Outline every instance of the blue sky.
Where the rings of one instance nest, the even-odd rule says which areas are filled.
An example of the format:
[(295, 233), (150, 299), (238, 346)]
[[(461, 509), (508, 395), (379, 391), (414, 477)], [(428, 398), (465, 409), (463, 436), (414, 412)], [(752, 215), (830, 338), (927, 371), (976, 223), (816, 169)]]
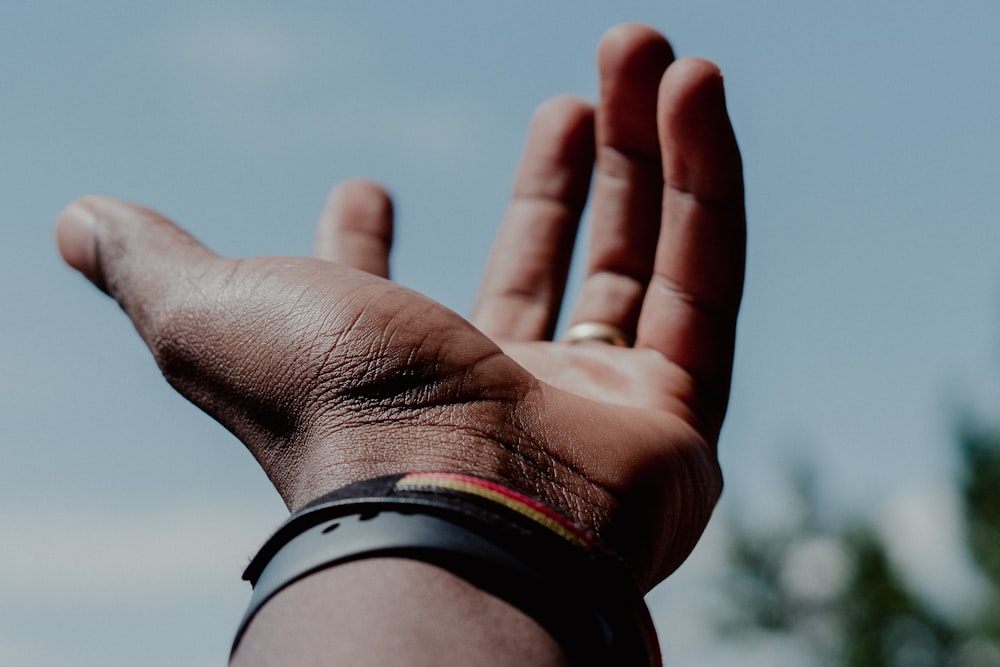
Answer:
[[(787, 508), (778, 484), (790, 462), (805, 460), (819, 466), (823, 496), (834, 513), (892, 514), (904, 498), (939, 498), (956, 471), (949, 430), (958, 404), (996, 418), (1000, 384), (1000, 133), (995, 125), (1000, 98), (1000, 6), (993, 2), (835, 3), (791, 2), (457, 2), (34, 2), (0, 0), (0, 209), (4, 259), (0, 264), (0, 444), (5, 454), (0, 474), (0, 664), (219, 665), (249, 592), (238, 576), (248, 557), (282, 516), (281, 503), (238, 442), (171, 392), (119, 309), (60, 263), (52, 237), (54, 216), (68, 201), (92, 191), (130, 198), (162, 210), (224, 255), (305, 254), (310, 248), (313, 225), (330, 184), (361, 175), (384, 181), (396, 197), (399, 231), (394, 264), (396, 279), (466, 313), (507, 195), (527, 119), (538, 102), (559, 92), (595, 95), (594, 48), (603, 30), (621, 21), (646, 21), (667, 33), (679, 54), (709, 57), (721, 65), (746, 168), (749, 224), (748, 275), (731, 412), (720, 446), (728, 485), (720, 514), (740, 511), (765, 524)], [(728, 664), (686, 606), (717, 558), (719, 539), (710, 535), (691, 563), (651, 598), (671, 664)]]

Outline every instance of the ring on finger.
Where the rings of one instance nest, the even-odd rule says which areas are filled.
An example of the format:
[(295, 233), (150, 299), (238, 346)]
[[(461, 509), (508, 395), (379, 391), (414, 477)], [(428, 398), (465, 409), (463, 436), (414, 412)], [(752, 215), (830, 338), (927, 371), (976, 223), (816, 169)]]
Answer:
[(621, 329), (609, 324), (598, 322), (581, 322), (568, 328), (560, 338), (561, 342), (573, 344), (588, 341), (600, 342), (619, 347), (630, 347), (632, 343), (631, 337)]

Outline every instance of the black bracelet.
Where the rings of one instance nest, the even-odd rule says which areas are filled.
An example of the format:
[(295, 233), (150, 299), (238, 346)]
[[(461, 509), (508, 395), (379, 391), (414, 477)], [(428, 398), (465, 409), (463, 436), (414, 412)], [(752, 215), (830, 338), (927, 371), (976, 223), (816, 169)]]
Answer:
[(341, 489), (314, 501), (291, 517), (268, 541), (251, 562), (242, 576), (254, 586), (250, 605), (239, 626), (233, 645), (234, 653), (253, 615), (275, 594), (292, 583), (315, 572), (345, 562), (374, 557), (404, 557), (436, 565), (521, 609), (548, 631), (575, 665), (661, 665), (651, 619), (640, 592), (621, 560), (599, 545), (593, 534), (539, 502), (498, 483), (478, 477), (448, 473), (413, 473), (370, 480)]

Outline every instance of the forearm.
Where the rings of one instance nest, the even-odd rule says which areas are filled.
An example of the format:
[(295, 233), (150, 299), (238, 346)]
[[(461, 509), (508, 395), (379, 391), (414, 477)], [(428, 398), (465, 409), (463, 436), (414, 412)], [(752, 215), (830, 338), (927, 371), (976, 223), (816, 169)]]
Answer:
[(255, 665), (427, 665), (553, 666), (569, 664), (561, 648), (541, 626), (518, 609), (446, 571), (423, 562), (394, 558), (376, 558), (347, 563), (323, 570), (290, 585), (265, 604), (248, 627), (230, 664), (239, 667)]

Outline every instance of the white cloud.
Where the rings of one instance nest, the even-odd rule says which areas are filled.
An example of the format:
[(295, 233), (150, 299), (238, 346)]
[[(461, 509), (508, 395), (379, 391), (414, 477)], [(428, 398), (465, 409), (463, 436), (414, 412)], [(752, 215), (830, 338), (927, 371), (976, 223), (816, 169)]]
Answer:
[(294, 34), (272, 23), (243, 17), (232, 16), (225, 19), (208, 20), (191, 25), (177, 34), (174, 43), (174, 54), (186, 73), (211, 86), (217, 86), (227, 91), (248, 92), (261, 92), (281, 81), (303, 63), (303, 57)]
[(165, 598), (227, 585), (235, 579), (252, 554), (282, 518), (277, 508), (247, 508), (191, 506), (150, 513), (141, 509), (89, 507), (65, 511), (47, 510), (25, 513), (5, 508), (0, 514), (0, 534), (4, 535), (5, 547), (0, 556), (0, 599), (56, 600), (62, 603), (81, 600), (113, 602), (136, 598)]
[(169, 57), (179, 83), (173, 100), (198, 114), (216, 135), (239, 145), (264, 147), (293, 146), (315, 148), (318, 144), (337, 149), (340, 156), (346, 148), (371, 153), (373, 148), (407, 159), (468, 163), (483, 154), (496, 139), (497, 118), (488, 106), (454, 90), (434, 93), (408, 85), (387, 57), (382, 39), (332, 16), (310, 24), (298, 16), (274, 15), (232, 15), (203, 18), (184, 27), (168, 38)]

